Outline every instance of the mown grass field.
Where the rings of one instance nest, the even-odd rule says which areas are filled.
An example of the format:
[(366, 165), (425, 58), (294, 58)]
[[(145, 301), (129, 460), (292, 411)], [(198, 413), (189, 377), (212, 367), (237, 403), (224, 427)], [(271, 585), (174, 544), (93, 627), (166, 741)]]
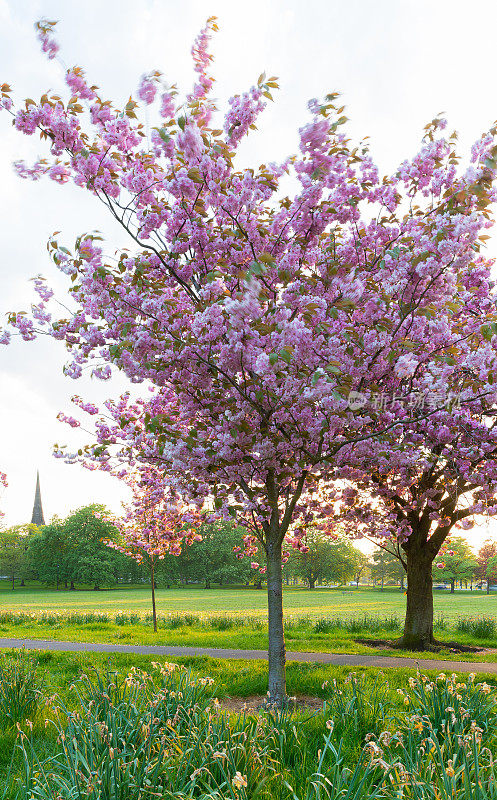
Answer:
[[(0, 609), (7, 609), (39, 612), (44, 610), (114, 612), (121, 610), (144, 613), (150, 612), (150, 590), (146, 587), (135, 587), (96, 591), (90, 590), (55, 590), (37, 586), (12, 590), (8, 581), (2, 580), (0, 584)], [(317, 617), (342, 615), (357, 616), (366, 613), (387, 616), (393, 614), (402, 615), (405, 608), (405, 595), (397, 589), (355, 589), (348, 587), (344, 589), (319, 589), (311, 591), (301, 588), (284, 588), (284, 606), (286, 614), (307, 614)], [(157, 611), (164, 614), (189, 612), (201, 615), (218, 614), (266, 614), (266, 589), (242, 588), (217, 588), (208, 590), (196, 587), (157, 590)], [(440, 613), (445, 617), (455, 620), (460, 616), (497, 616), (497, 593), (487, 595), (480, 591), (458, 591), (451, 595), (448, 591), (434, 590), (435, 614)]]
[[(53, 591), (35, 587), (8, 591), (4, 584), (0, 599), (0, 636), (21, 639), (53, 639), (76, 642), (103, 642), (107, 643), (266, 650), (268, 643), (265, 613), (265, 592), (252, 589), (186, 589), (158, 590), (159, 631), (154, 634), (150, 617), (150, 601), (146, 588), (138, 588), (102, 591)], [(401, 635), (405, 597), (399, 590), (378, 591), (361, 589), (357, 591), (289, 589), (285, 593), (286, 614), (285, 631), (287, 650), (359, 654), (378, 652), (375, 646), (378, 640), (392, 641)], [(484, 648), (480, 653), (459, 653), (447, 646), (431, 658), (497, 662), (497, 598), (493, 595), (460, 592), (454, 595), (438, 592), (436, 596), (436, 617), (435, 636), (443, 641)], [(402, 652), (385, 644), (380, 651), (382, 655), (398, 656)], [(419, 653), (403, 652), (406, 656), (417, 658)]]

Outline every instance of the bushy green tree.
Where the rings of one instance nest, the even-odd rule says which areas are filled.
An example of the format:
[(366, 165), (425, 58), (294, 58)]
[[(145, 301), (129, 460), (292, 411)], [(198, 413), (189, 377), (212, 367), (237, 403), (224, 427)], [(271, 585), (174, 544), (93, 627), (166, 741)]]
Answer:
[(51, 523), (36, 532), (29, 543), (28, 556), (32, 571), (40, 581), (49, 584), (55, 584), (58, 591), (61, 582), (67, 583), (71, 578), (68, 567), (67, 558), (69, 543), (63, 529), (63, 521), (55, 518)]
[(497, 542), (494, 540), (486, 540), (481, 547), (478, 553), (478, 567), (476, 575), (481, 580), (486, 582), (488, 595), (490, 592), (490, 586), (495, 580), (494, 576), (495, 572), (493, 565), (490, 567), (490, 562), (497, 554)]
[(389, 549), (380, 547), (375, 550), (371, 557), (370, 565), (371, 575), (374, 580), (381, 583), (381, 590), (383, 591), (385, 582), (398, 582), (402, 591), (404, 589), (405, 577), (405, 570), (403, 565), (399, 558), (394, 552)]
[[(254, 575), (247, 558), (238, 559), (233, 551), (241, 542), (245, 531), (228, 522), (204, 523), (197, 532), (202, 536), (202, 541), (195, 542), (188, 547), (183, 548), (181, 555), (177, 557), (171, 556), (164, 558), (164, 570), (177, 570), (178, 577), (184, 582), (188, 581), (203, 582), (208, 589), (214, 583), (220, 585), (244, 583)], [(169, 563), (174, 559), (177, 564)]]
[(292, 551), (290, 555), (289, 564), (290, 573), (302, 579), (312, 591), (317, 584), (344, 583), (353, 577), (356, 565), (358, 550), (347, 540), (335, 540), (315, 529), (310, 528), (302, 539), (302, 549)]
[(62, 582), (74, 589), (75, 584), (86, 584), (98, 589), (104, 585), (110, 586), (115, 584), (124, 567), (124, 557), (108, 548), (102, 540), (114, 539), (117, 534), (115, 527), (105, 519), (106, 511), (103, 505), (93, 504), (75, 511), (64, 520), (56, 520), (40, 529), (30, 544), (29, 551), (30, 564), (41, 581), (58, 586)]
[(497, 583), (497, 555), (492, 555), (488, 560), (486, 565), (485, 576), (487, 580), (487, 595), (490, 591), (490, 585)]
[(456, 581), (468, 581), (473, 578), (478, 569), (478, 563), (472, 550), (466, 540), (460, 537), (455, 537), (450, 540), (449, 549), (443, 554), (440, 569), (439, 576), (441, 580), (450, 582), (451, 588), (451, 593), (454, 593)]
[(15, 579), (18, 578), (23, 583), (29, 571), (29, 561), (28, 554), (30, 541), (37, 531), (37, 527), (31, 524), (14, 526), (0, 531), (0, 568), (1, 572), (9, 576), (12, 582), (12, 589), (15, 589)]
[(358, 588), (360, 579), (369, 569), (369, 560), (368, 556), (364, 553), (356, 549), (355, 553), (354, 574), (353, 578), (356, 583), (356, 587)]

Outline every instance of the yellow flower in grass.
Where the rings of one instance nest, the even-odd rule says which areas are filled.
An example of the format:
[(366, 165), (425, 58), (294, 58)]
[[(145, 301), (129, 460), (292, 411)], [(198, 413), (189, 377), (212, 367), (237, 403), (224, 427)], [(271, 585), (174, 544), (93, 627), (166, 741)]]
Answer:
[(232, 780), (232, 784), (234, 788), (238, 789), (242, 788), (246, 788), (248, 784), (246, 776), (242, 775), (238, 770)]

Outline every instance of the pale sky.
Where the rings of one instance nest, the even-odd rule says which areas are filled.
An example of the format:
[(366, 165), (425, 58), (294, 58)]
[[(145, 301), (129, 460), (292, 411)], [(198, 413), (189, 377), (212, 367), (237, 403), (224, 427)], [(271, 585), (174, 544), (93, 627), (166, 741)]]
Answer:
[[(497, 6), (494, 0), (350, 0), (251, 0), (247, 2), (218, 0), (23, 0), (0, 0), (0, 82), (10, 82), (18, 100), (63, 88), (63, 69), (57, 61), (48, 62), (40, 52), (32, 24), (42, 17), (59, 21), (58, 37), (65, 66), (83, 65), (90, 80), (119, 105), (135, 92), (141, 73), (157, 68), (184, 92), (190, 89), (193, 79), (190, 45), (208, 16), (217, 15), (220, 28), (211, 45), (219, 109), (224, 110), (228, 96), (248, 89), (263, 71), (279, 77), (281, 89), (259, 121), (259, 130), (244, 143), (240, 158), (247, 166), (280, 159), (297, 149), (298, 129), (307, 118), (306, 100), (340, 90), (354, 137), (370, 136), (371, 150), (382, 171), (389, 172), (418, 149), (423, 126), (439, 112), (445, 112), (451, 129), (459, 130), (461, 155), (466, 156), (472, 143), (497, 117), (495, 46)], [(8, 474), (9, 486), (0, 499), (8, 524), (30, 521), (37, 467), (40, 471), (46, 519), (92, 502), (102, 502), (117, 513), (125, 494), (117, 480), (58, 461), (51, 456), (53, 442), (67, 443), (70, 448), (86, 439), (55, 420), (59, 409), (71, 414), (70, 397), (75, 393), (97, 402), (126, 388), (125, 382), (73, 381), (63, 377), (64, 347), (53, 339), (0, 347), (0, 469)], [(66, 284), (49, 259), (45, 246), (49, 235), (57, 229), (70, 247), (78, 233), (99, 228), (109, 236), (109, 251), (124, 243), (94, 199), (82, 190), (45, 181), (22, 181), (12, 172), (11, 161), (21, 158), (32, 161), (46, 152), (40, 140), (13, 131), (9, 115), (0, 113), (0, 236), (0, 314), (29, 307), (34, 297), (29, 279), (42, 273), (64, 302)], [(496, 532), (485, 526), (471, 539), (474, 544)], [(489, 244), (489, 254), (497, 254), (496, 230)]]

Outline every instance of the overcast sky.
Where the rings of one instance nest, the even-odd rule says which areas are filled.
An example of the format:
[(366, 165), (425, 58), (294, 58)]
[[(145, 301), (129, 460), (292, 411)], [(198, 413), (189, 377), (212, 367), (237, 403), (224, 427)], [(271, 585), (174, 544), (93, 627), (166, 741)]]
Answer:
[[(10, 82), (18, 99), (39, 97), (45, 90), (63, 87), (63, 70), (58, 62), (44, 60), (32, 24), (42, 17), (60, 21), (57, 33), (65, 66), (84, 65), (91, 83), (96, 83), (118, 106), (135, 91), (141, 74), (156, 67), (185, 93), (194, 81), (190, 51), (192, 41), (208, 16), (216, 14), (221, 29), (212, 43), (218, 105), (222, 111), (229, 96), (249, 88), (262, 72), (279, 76), (281, 89), (259, 122), (259, 130), (242, 145), (241, 160), (248, 165), (281, 159), (296, 149), (299, 128), (307, 119), (306, 100), (334, 91), (342, 92), (354, 137), (370, 136), (372, 152), (382, 171), (392, 172), (401, 160), (416, 153), (424, 125), (439, 112), (446, 112), (450, 128), (459, 130), (461, 152), (466, 156), (472, 143), (497, 117), (495, 40), (497, 5), (494, 0), (349, 0), (345, 3), (337, 0), (180, 0), (0, 0), (0, 82)], [(46, 519), (92, 502), (102, 502), (118, 513), (124, 495), (121, 486), (110, 477), (67, 465), (51, 456), (53, 442), (73, 444), (85, 438), (55, 420), (59, 409), (70, 413), (73, 393), (97, 401), (122, 391), (126, 384), (67, 379), (62, 376), (64, 353), (61, 344), (47, 339), (28, 344), (21, 341), (0, 349), (0, 469), (8, 473), (9, 486), (0, 499), (8, 524), (30, 521), (37, 468), (40, 472)], [(98, 228), (106, 233), (113, 247), (124, 243), (93, 199), (81, 190), (47, 181), (23, 182), (12, 173), (12, 161), (21, 157), (31, 161), (45, 152), (41, 141), (16, 133), (7, 114), (0, 114), (0, 182), (0, 314), (29, 307), (34, 297), (29, 279), (38, 274), (45, 275), (63, 301), (65, 285), (48, 258), (45, 244), (55, 229), (70, 246), (78, 233)], [(482, 527), (477, 540), (497, 531)], [(495, 234), (488, 253), (497, 253)]]

